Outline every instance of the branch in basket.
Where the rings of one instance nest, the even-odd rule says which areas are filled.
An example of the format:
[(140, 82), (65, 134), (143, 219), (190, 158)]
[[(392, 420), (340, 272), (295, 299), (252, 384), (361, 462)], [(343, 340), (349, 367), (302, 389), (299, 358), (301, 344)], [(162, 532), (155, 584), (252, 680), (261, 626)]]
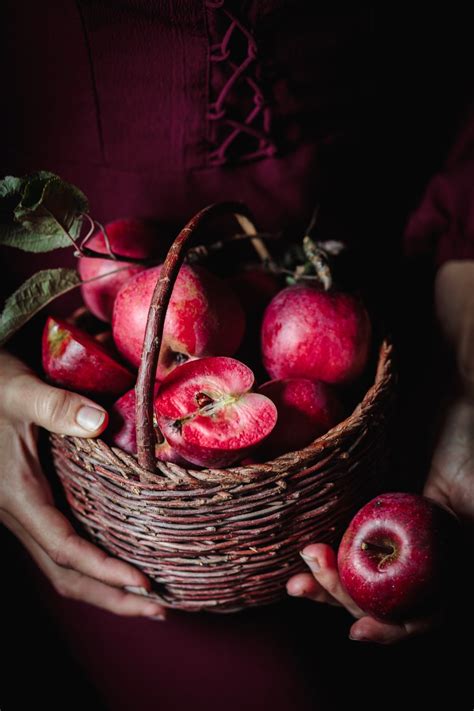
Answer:
[[(251, 234), (247, 233), (236, 233), (227, 238), (216, 241), (208, 245), (199, 245), (189, 248), (187, 252), (186, 259), (191, 263), (208, 257), (211, 253), (219, 251), (224, 248), (229, 244), (234, 242), (251, 240), (253, 242), (265, 240), (273, 240), (282, 239), (283, 232), (274, 233), (262, 232), (264, 233), (256, 232)], [(269, 255), (268, 251), (265, 253), (265, 260)]]
[(116, 263), (123, 262), (146, 266), (152, 266), (158, 264), (159, 260), (152, 258), (148, 259), (144, 258), (138, 258), (126, 256), (123, 256), (114, 252), (112, 254), (98, 252), (86, 247), (78, 246), (74, 254), (75, 257), (82, 257), (95, 258), (112, 261)]
[[(188, 249), (186, 256), (186, 261), (193, 263), (206, 259), (211, 253), (220, 251), (230, 244), (237, 241), (250, 240), (255, 244), (265, 240), (272, 240), (281, 239), (283, 233), (263, 233), (255, 232), (255, 234), (241, 233), (236, 233), (226, 238), (219, 240), (207, 245), (205, 244), (197, 245)], [(135, 258), (126, 256), (122, 256), (114, 252), (109, 245), (107, 253), (100, 253), (85, 246), (91, 235), (88, 234), (75, 253), (75, 257), (83, 257), (98, 258), (118, 262), (122, 261), (145, 266), (153, 266), (160, 263), (161, 260), (154, 258)], [(101, 228), (107, 245), (106, 230), (98, 223), (94, 221), (93, 224)], [(262, 259), (269, 259), (269, 254), (265, 247)], [(259, 245), (260, 253), (258, 254), (262, 255), (262, 251)]]

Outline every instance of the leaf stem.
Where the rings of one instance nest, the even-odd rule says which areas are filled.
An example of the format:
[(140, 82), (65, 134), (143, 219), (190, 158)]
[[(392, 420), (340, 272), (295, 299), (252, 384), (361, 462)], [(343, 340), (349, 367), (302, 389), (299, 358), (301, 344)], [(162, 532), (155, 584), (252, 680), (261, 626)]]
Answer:
[(94, 232), (95, 228), (95, 224), (94, 220), (90, 217), (90, 215), (86, 213), (82, 213), (81, 216), (84, 220), (85, 217), (89, 222), (89, 230), (87, 234), (84, 238), (81, 243), (81, 249), (84, 249), (87, 243), (91, 237)]

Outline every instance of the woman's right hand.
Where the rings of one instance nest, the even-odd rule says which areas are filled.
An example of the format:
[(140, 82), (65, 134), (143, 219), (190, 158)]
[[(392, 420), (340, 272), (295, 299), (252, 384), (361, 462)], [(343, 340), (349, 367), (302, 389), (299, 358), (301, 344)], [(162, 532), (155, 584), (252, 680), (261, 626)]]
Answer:
[[(107, 413), (99, 406), (84, 396), (47, 385), (11, 354), (0, 350), (0, 521), (20, 540), (59, 594), (103, 608), (119, 615), (164, 618), (165, 608), (145, 596), (151, 584), (145, 575), (127, 563), (114, 558), (79, 536), (65, 516), (55, 507), (50, 487), (41, 469), (37, 449), (37, 426), (43, 427), (51, 432), (81, 437), (96, 437), (107, 425)], [(137, 594), (125, 589), (129, 587), (136, 588)]]

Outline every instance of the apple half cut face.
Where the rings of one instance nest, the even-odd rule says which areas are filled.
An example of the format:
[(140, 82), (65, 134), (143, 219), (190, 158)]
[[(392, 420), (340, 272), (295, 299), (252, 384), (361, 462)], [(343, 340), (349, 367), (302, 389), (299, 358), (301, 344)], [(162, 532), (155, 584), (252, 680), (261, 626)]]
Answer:
[(180, 365), (171, 372), (160, 385), (154, 405), (156, 420), (167, 442), (188, 461), (199, 466), (212, 467), (228, 466), (242, 458), (269, 435), (277, 422), (277, 409), (273, 402), (265, 396), (251, 391), (254, 381), (254, 374), (246, 365), (231, 357), (207, 357)]

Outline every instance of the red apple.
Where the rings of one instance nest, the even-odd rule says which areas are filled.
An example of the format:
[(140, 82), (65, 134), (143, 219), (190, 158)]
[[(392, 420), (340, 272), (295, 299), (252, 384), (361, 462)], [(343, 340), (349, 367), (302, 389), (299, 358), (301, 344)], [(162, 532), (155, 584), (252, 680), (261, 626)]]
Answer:
[(135, 392), (133, 388), (127, 392), (118, 399), (113, 405), (109, 412), (109, 423), (107, 429), (104, 434), (104, 439), (112, 445), (118, 447), (131, 454), (136, 454), (137, 449), (136, 436)]
[(342, 407), (337, 397), (329, 385), (321, 382), (316, 382), (301, 378), (288, 378), (286, 379), (269, 381), (259, 388), (260, 393), (270, 398), (277, 408), (278, 414), (278, 420), (275, 427), (262, 445), (260, 453), (269, 459), (276, 457), (283, 453), (300, 449), (308, 445), (315, 439), (326, 432), (342, 418)]
[[(115, 402), (109, 413), (110, 417), (109, 424), (105, 433), (105, 437), (109, 443), (120, 448), (129, 453), (136, 455), (137, 451), (136, 430), (136, 397), (135, 390), (131, 389)], [(157, 444), (155, 448), (156, 458), (162, 461), (172, 462), (183, 465), (188, 464), (165, 440), (161, 444)], [(154, 389), (155, 396), (160, 383), (156, 382)]]
[[(163, 339), (157, 371), (157, 379), (162, 380), (173, 368), (191, 358), (213, 355), (232, 355), (239, 346), (245, 327), (245, 317), (236, 296), (224, 282), (201, 267), (182, 265), (174, 286), (165, 321)], [(120, 290), (116, 298), (113, 315), (113, 336), (118, 349), (131, 364), (138, 366), (140, 362), (148, 312), (155, 286), (161, 271), (160, 265), (132, 277)]]
[(429, 613), (441, 601), (445, 587), (450, 583), (449, 573), (451, 562), (458, 548), (458, 521), (447, 508), (428, 498), (411, 493), (386, 493), (378, 496), (365, 505), (354, 517), (343, 537), (338, 552), (338, 564), (341, 581), (350, 596), (363, 611), (380, 620), (398, 621)]
[(274, 297), (265, 312), (261, 332), (261, 343), (264, 366), (272, 378), (299, 377), (336, 384), (351, 382), (362, 374), (368, 359), (371, 335), (371, 325), (367, 311), (359, 299), (351, 294), (330, 291), (325, 292), (310, 286), (299, 285), (286, 288)]
[(155, 449), (155, 456), (159, 461), (175, 463), (183, 467), (189, 468), (193, 468), (192, 463), (186, 460), (177, 452), (175, 448), (170, 445), (165, 439), (164, 441), (159, 444), (156, 444)]
[[(147, 267), (129, 262), (115, 261), (107, 259), (81, 257), (78, 261), (78, 270), (82, 280), (97, 279), (81, 287), (83, 299), (87, 307), (96, 317), (107, 322), (111, 320), (114, 300), (121, 286), (132, 276), (144, 270)], [(112, 250), (120, 256), (136, 258), (149, 258), (156, 249), (157, 236), (156, 227), (150, 222), (140, 219), (130, 218), (116, 220), (105, 225), (106, 231)], [(87, 243), (87, 247), (101, 253), (107, 254), (107, 246), (102, 232), (98, 231)]]
[(45, 373), (52, 382), (78, 392), (98, 395), (117, 396), (131, 387), (134, 381), (134, 376), (122, 365), (113, 358), (108, 349), (87, 333), (68, 323), (49, 316), (45, 325), (42, 342), (42, 362)]
[(155, 402), (155, 412), (158, 425), (169, 444), (187, 460), (199, 466), (212, 467), (225, 467), (243, 458), (271, 432), (277, 420), (277, 411), (275, 405), (266, 396), (250, 391), (254, 382), (253, 372), (242, 363), (232, 358), (224, 357), (208, 357), (182, 364), (173, 370), (160, 385)]

